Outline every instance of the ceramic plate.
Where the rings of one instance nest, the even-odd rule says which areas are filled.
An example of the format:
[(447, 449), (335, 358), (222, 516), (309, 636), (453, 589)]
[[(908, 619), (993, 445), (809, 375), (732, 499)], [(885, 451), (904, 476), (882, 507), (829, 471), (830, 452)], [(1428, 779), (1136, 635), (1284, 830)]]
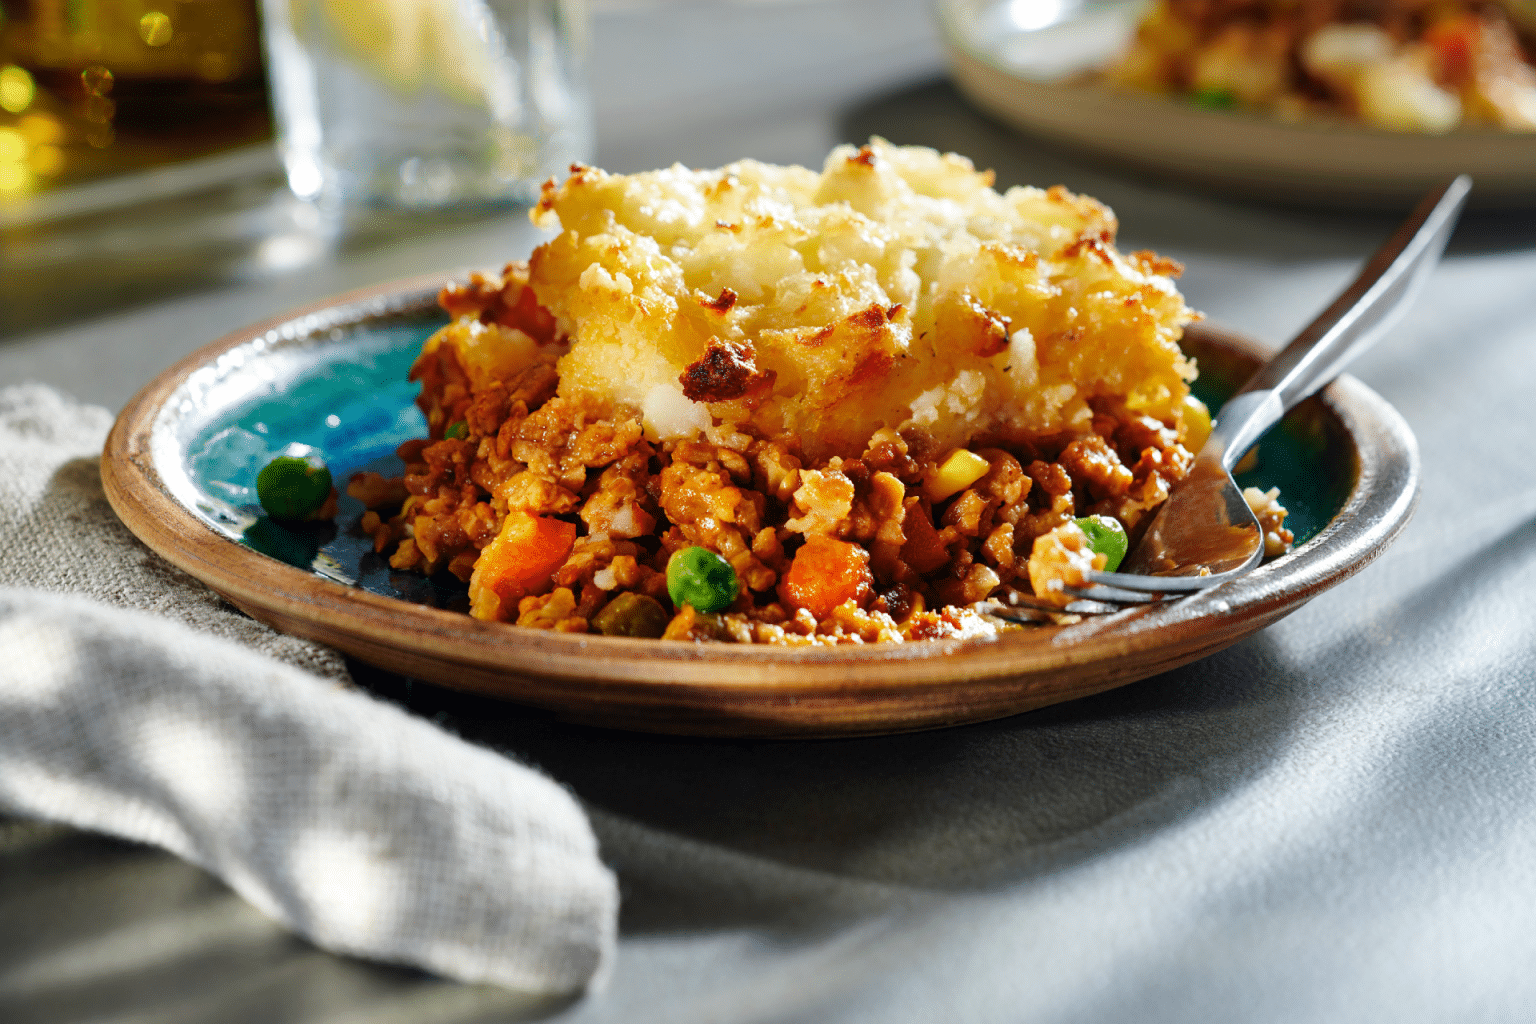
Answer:
[[(1184, 600), (1062, 626), (1032, 627), (992, 639), (809, 650), (694, 644), (554, 633), (471, 619), (461, 583), (392, 571), (354, 526), (363, 509), (345, 497), (335, 524), (291, 531), (263, 517), (254, 499), (254, 474), (273, 455), (296, 443), (321, 449), (339, 482), (361, 468), (399, 473), (394, 447), (426, 432), (405, 374), (423, 339), (445, 319), (434, 303), (441, 278), (356, 292), (229, 335), (168, 369), (129, 403), (110, 434), (102, 462), (107, 493), (120, 518), (150, 547), (258, 619), (400, 674), (552, 710), (571, 720), (646, 731), (753, 736), (875, 733), (929, 728), (1000, 717), (1116, 687), (1210, 654), (1273, 622), (1362, 568), (1392, 540), (1410, 516), (1419, 489), (1416, 445), (1405, 423), (1380, 397), (1347, 377), (1298, 409), (1262, 443), (1259, 466), (1244, 482), (1281, 486), (1303, 544), (1238, 581)], [(1242, 380), (1257, 361), (1257, 345), (1209, 328), (1194, 328), (1185, 344), (1202, 366), (1201, 388), (1210, 400)]]
[(1082, 79), (1120, 52), (1133, 33), (1142, 3), (1124, 0), (943, 0), (937, 6), (956, 84), (973, 102), (1018, 129), (1187, 184), (1202, 184), (1263, 197), (1358, 206), (1401, 207), (1455, 174), (1469, 173), (1476, 183), (1473, 206), (1536, 206), (1536, 134), (1469, 128), (1438, 136), (1373, 130), (1344, 120), (1290, 123), (1263, 115), (1202, 109), (1178, 99), (1113, 90)]

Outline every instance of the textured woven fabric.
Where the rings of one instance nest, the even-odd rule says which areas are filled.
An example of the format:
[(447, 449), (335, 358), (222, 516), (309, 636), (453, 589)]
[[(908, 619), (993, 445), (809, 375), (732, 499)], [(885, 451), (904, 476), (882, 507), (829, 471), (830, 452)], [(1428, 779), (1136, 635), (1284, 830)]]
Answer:
[(281, 634), (239, 612), (193, 578), (153, 554), (117, 519), (103, 493), (98, 463), (112, 416), (104, 409), (79, 404), (41, 384), (0, 389), (0, 571), (0, 586), (28, 587), (83, 595), (114, 606), (136, 608), (185, 623), (200, 633), (229, 639), (318, 675), (341, 680), (348, 678), (341, 654), (315, 643)]
[(109, 422), (103, 410), (75, 406), (44, 388), (0, 391), (0, 584), (0, 712), (0, 810), (59, 821), (164, 847), (218, 875), (253, 905), (328, 949), (422, 967), (464, 981), (487, 981), (534, 992), (570, 992), (600, 977), (613, 951), (618, 895), (580, 806), (552, 780), (346, 686), (340, 657), (316, 645), (282, 636), (228, 608), (195, 581), (160, 562), (117, 523), (101, 493), (95, 458)]

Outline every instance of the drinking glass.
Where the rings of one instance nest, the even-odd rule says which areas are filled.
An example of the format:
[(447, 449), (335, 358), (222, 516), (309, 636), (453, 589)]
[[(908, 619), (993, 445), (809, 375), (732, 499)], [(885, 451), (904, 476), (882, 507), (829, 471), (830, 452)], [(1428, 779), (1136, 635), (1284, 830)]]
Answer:
[(532, 203), (543, 180), (591, 157), (593, 128), (581, 61), (589, 22), (580, 0), (263, 0), (264, 37), (281, 154), (293, 193), (329, 205), (429, 210)]

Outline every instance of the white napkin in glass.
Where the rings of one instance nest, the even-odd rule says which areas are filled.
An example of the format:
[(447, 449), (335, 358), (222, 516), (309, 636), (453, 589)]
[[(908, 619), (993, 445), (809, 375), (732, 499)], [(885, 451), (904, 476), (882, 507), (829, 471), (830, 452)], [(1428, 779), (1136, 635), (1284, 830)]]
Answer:
[(161, 846), (215, 873), (257, 908), (328, 949), (535, 992), (572, 992), (600, 977), (613, 955), (618, 899), (614, 877), (601, 863), (588, 822), (575, 799), (548, 778), (349, 687), (339, 654), (252, 621), (146, 549), (116, 520), (101, 490), (97, 461), (111, 418), (104, 410), (77, 405), (46, 387), (0, 389), (0, 652), (0, 811), (45, 818)]

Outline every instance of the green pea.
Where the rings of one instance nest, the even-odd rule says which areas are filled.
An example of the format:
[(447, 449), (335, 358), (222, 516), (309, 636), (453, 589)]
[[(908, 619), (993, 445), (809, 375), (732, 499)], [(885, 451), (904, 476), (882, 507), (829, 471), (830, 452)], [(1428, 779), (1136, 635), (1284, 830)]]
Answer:
[(1208, 109), (1229, 109), (1236, 105), (1236, 96), (1232, 91), (1218, 87), (1205, 87), (1196, 90), (1190, 94), (1191, 101), (1197, 106)]
[(1075, 523), (1085, 534), (1092, 550), (1096, 553), (1104, 554), (1107, 559), (1105, 570), (1112, 572), (1118, 569), (1127, 553), (1129, 540), (1121, 523), (1110, 516), (1095, 515), (1076, 519)]
[(698, 611), (708, 613), (721, 611), (735, 601), (739, 587), (735, 571), (730, 564), (717, 554), (702, 547), (694, 546), (677, 551), (668, 562), (667, 571), (668, 592), (675, 605), (690, 604)]
[(332, 490), (332, 477), (323, 460), (316, 453), (305, 456), (277, 456), (258, 473), (256, 482), (258, 499), (265, 512), (277, 519), (299, 520), (308, 517), (324, 505)]
[(603, 635), (653, 638), (661, 638), (671, 618), (658, 601), (646, 595), (630, 592), (625, 592), (617, 596), (595, 615), (591, 621), (591, 626)]
[(466, 438), (468, 433), (466, 421), (456, 421), (447, 427), (444, 434), (445, 438), (458, 439), (462, 439)]

